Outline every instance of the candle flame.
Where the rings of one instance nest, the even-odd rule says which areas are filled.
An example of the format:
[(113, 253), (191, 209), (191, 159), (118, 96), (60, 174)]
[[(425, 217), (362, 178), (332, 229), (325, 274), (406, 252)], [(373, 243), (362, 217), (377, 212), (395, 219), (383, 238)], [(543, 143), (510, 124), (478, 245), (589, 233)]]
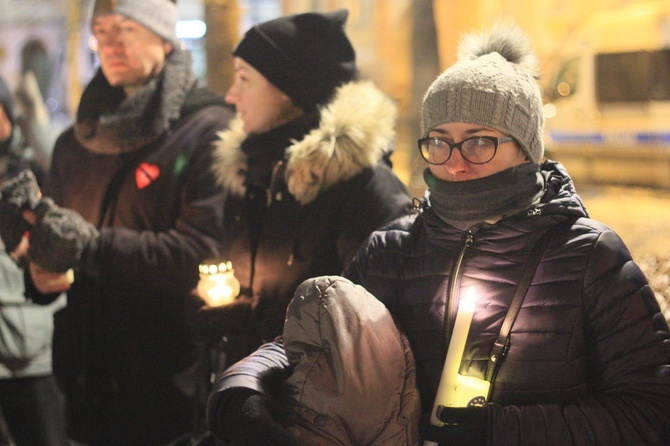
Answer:
[(474, 286), (471, 286), (466, 292), (465, 296), (460, 300), (459, 305), (459, 311), (463, 310), (464, 311), (474, 311), (477, 304), (477, 300)]
[(233, 299), (233, 291), (232, 287), (222, 283), (217, 283), (215, 286), (207, 291), (207, 301), (208, 305), (213, 307), (218, 306), (224, 305), (230, 303)]

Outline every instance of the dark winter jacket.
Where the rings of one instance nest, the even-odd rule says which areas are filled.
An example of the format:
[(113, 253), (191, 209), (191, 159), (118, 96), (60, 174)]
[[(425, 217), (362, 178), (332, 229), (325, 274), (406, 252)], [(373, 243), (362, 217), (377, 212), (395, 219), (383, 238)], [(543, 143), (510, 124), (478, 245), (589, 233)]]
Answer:
[[(125, 100), (122, 91), (111, 87), (99, 70), (82, 97), (76, 125), (58, 137), (44, 194), (61, 206), (74, 210), (100, 229), (99, 276), (77, 271), (74, 284), (67, 294), (67, 307), (55, 316), (54, 373), (67, 398), (70, 437), (89, 444), (161, 445), (190, 430), (195, 358), (194, 337), (189, 318), (195, 311), (189, 295), (198, 282), (198, 262), (219, 253), (222, 193), (212, 174), (212, 144), (217, 132), (225, 128), (233, 113), (218, 95), (196, 87), (188, 58), (176, 48), (153, 88), (148, 90), (149, 107), (136, 110), (136, 95)], [(127, 114), (140, 113), (142, 118), (129, 120), (138, 128), (96, 128), (103, 112), (118, 118), (122, 106)]]
[(248, 136), (242, 130), (242, 122), (238, 118), (217, 144), (216, 168), (219, 181), (228, 191), (224, 207), (223, 250), (225, 258), (231, 261), (242, 288), (242, 296), (228, 308), (223, 309), (223, 316), (216, 324), (227, 334), (243, 333), (251, 339), (243, 356), (281, 333), (287, 305), (298, 285), (309, 277), (341, 273), (360, 245), (372, 231), (400, 216), (411, 212), (411, 200), (404, 185), (391, 170), (389, 145), (394, 134), (396, 110), (391, 100), (369, 82), (355, 82), (339, 87), (332, 101), (319, 112), (304, 115), (292, 122), (263, 134)]
[[(589, 218), (566, 173), (558, 163), (546, 162), (541, 167), (547, 186), (541, 202), (526, 211), (493, 224), (481, 223), (464, 232), (447, 225), (428, 207), (418, 216), (404, 218), (373, 234), (344, 275), (363, 286), (385, 304), (410, 341), (416, 361), (416, 374), (425, 414), (433, 405), (459, 299), (473, 285), (479, 298), (459, 373), (484, 378), (488, 357), (533, 246), (549, 228), (559, 225), (546, 249), (511, 333), (510, 348), (492, 385), (489, 445), (633, 445), (665, 445), (670, 443), (670, 335), (652, 291), (621, 240), (610, 228)], [(239, 385), (263, 389), (261, 382), (253, 380), (263, 375), (264, 365), (258, 361), (230, 371), (216, 386), (210, 405), (228, 388)], [(277, 365), (282, 349), (272, 343), (268, 357)]]

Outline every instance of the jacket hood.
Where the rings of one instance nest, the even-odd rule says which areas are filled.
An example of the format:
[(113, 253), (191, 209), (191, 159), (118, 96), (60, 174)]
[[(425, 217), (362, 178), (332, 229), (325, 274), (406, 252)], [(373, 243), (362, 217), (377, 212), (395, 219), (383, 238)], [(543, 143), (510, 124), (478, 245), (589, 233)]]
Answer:
[[(285, 151), (286, 172), (285, 176), (289, 191), (301, 205), (305, 205), (313, 201), (321, 191), (328, 189), (338, 182), (349, 179), (363, 170), (374, 166), (388, 153), (390, 144), (395, 135), (395, 125), (397, 110), (395, 103), (369, 81), (356, 81), (339, 86), (331, 102), (319, 109), (320, 117), (319, 125), (299, 141), (295, 141)], [(243, 121), (238, 115), (231, 123), (228, 129), (219, 133), (219, 139), (215, 143), (214, 171), (219, 183), (236, 196), (243, 197), (245, 192), (245, 180), (247, 169), (247, 157), (241, 149), (242, 142), (249, 136), (243, 131)]]
[(545, 179), (545, 191), (540, 204), (536, 206), (544, 215), (561, 214), (571, 217), (588, 217), (588, 213), (586, 207), (581, 198), (577, 193), (573, 181), (561, 163), (551, 160), (547, 160), (540, 165), (540, 170)]

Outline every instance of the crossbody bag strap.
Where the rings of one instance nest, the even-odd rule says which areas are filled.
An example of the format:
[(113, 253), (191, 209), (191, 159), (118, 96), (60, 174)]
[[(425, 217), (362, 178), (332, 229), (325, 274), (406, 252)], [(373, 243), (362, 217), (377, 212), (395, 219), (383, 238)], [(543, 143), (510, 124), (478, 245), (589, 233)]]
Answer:
[(537, 268), (548, 243), (555, 230), (558, 225), (548, 230), (536, 244), (526, 265), (522, 276), (505, 318), (498, 336), (489, 355), (489, 359), (487, 367), (486, 380), (492, 383), (497, 373), (499, 366), (507, 352), (509, 345), (509, 334), (521, 307), (523, 301), (534, 276)]

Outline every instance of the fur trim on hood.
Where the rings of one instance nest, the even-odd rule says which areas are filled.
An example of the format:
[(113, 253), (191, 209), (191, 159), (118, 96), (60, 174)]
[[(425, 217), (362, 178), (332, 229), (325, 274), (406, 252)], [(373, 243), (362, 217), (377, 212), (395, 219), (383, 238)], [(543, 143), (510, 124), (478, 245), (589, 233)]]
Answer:
[[(320, 124), (300, 141), (296, 141), (286, 149), (286, 181), (290, 192), (298, 202), (304, 205), (314, 201), (318, 194), (339, 182), (349, 179), (363, 170), (374, 166), (389, 150), (390, 144), (395, 135), (395, 126), (397, 111), (395, 103), (369, 81), (348, 82), (337, 89), (331, 102), (320, 109)], [(219, 133), (219, 140), (215, 142), (216, 156), (214, 163), (214, 171), (220, 184), (237, 196), (243, 197), (245, 192), (245, 174), (247, 170), (247, 159), (240, 146), (246, 137), (241, 119), (238, 115), (231, 123), (228, 129)]]

